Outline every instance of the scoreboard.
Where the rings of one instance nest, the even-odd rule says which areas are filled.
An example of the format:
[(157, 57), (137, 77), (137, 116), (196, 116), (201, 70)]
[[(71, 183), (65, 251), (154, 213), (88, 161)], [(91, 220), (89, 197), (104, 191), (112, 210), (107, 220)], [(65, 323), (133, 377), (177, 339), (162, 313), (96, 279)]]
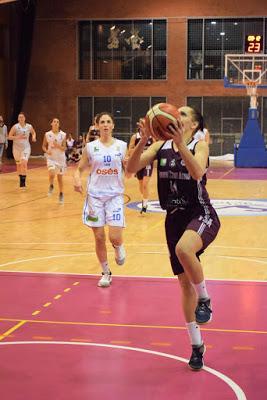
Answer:
[(262, 53), (263, 51), (263, 37), (262, 35), (254, 34), (250, 34), (245, 36), (245, 53)]

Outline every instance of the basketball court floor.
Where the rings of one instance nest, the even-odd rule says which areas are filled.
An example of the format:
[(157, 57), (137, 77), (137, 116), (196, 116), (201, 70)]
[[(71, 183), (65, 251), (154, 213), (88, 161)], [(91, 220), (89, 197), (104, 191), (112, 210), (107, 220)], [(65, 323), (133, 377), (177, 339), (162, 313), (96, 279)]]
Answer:
[(217, 239), (201, 257), (214, 309), (213, 321), (201, 328), (207, 349), (204, 370), (194, 373), (186, 366), (191, 352), (180, 305), (179, 284), (172, 276), (164, 234), (164, 214), (160, 209), (157, 201), (155, 172), (151, 182), (151, 200), (147, 216), (140, 215), (140, 199), (136, 178), (126, 180), (125, 203), (127, 225), (124, 236), (128, 259), (123, 267), (116, 266), (112, 246), (108, 246), (110, 264), (114, 276), (111, 288), (98, 288), (99, 270), (91, 231), (82, 225), (81, 214), (84, 197), (72, 190), (73, 167), (69, 167), (65, 180), (65, 205), (58, 205), (57, 194), (47, 198), (47, 171), (42, 162), (29, 170), (27, 191), (22, 192), (17, 188), (18, 180), (11, 167), (5, 167), (5, 173), (0, 175), (0, 221), (1, 227), (0, 256), (0, 376), (1, 398), (14, 400), (37, 399), (128, 399), (146, 399), (221, 400), (258, 400), (267, 398), (266, 378), (267, 338), (266, 300), (267, 288), (267, 237), (266, 233), (267, 199), (267, 169), (236, 169), (230, 164), (212, 164), (209, 173), (208, 189), (214, 205), (220, 216), (222, 227)]

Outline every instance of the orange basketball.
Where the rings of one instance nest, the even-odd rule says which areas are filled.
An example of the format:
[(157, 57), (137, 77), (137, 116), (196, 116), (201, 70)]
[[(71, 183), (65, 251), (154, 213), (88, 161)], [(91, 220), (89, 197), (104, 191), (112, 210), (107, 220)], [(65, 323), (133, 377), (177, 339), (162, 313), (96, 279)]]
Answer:
[(157, 140), (168, 140), (172, 138), (172, 133), (168, 127), (173, 126), (180, 117), (180, 114), (177, 108), (173, 105), (166, 103), (160, 103), (153, 106), (147, 113), (145, 119), (145, 126), (149, 131), (152, 137), (153, 137)]

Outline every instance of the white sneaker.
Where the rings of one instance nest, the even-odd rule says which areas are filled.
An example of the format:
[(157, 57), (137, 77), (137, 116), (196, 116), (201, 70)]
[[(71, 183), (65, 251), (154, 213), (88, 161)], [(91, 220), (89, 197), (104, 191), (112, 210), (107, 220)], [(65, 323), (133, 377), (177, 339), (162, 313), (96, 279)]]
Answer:
[(102, 273), (102, 277), (101, 278), (98, 282), (98, 287), (109, 287), (111, 285), (112, 281), (112, 276), (111, 272), (107, 273)]
[(118, 265), (122, 266), (125, 262), (126, 257), (126, 253), (123, 244), (118, 247), (113, 246), (115, 250), (115, 260), (117, 264)]

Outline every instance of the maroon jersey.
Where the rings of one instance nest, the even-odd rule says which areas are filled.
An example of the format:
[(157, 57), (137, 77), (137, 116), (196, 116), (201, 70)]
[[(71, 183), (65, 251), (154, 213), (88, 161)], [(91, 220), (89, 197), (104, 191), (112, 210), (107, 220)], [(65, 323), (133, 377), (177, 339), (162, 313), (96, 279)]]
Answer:
[[(175, 209), (180, 210), (189, 210), (193, 208), (210, 206), (210, 201), (208, 193), (206, 189), (206, 174), (204, 174), (201, 180), (196, 180), (191, 177), (179, 152), (174, 150), (172, 140), (167, 140), (162, 146), (157, 153), (158, 167), (158, 192), (160, 204), (162, 209), (169, 210)], [(187, 147), (194, 155), (195, 152), (195, 147), (199, 140), (193, 138)]]

